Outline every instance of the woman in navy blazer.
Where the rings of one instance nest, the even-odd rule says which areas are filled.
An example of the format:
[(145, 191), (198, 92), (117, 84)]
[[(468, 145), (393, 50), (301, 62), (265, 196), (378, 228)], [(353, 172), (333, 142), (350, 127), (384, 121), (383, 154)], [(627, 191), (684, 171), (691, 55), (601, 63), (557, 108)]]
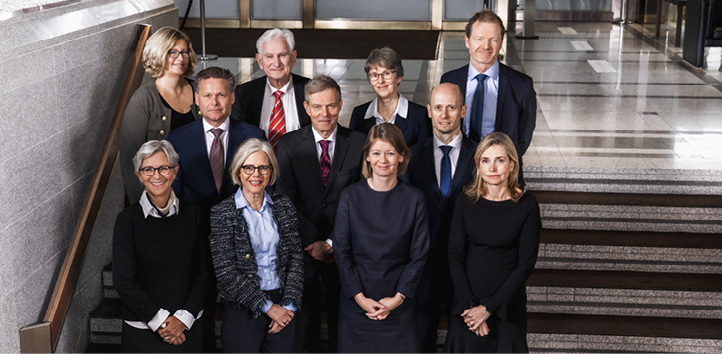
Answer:
[(427, 117), (427, 111), (425, 107), (410, 101), (398, 92), (398, 87), (404, 77), (404, 71), (399, 54), (389, 47), (374, 49), (368, 57), (364, 69), (377, 98), (354, 108), (349, 125), (350, 129), (360, 131), (367, 134), (374, 125), (385, 123), (395, 124), (401, 131), (407, 146), (411, 146), (431, 136), (430, 121)]
[(301, 305), (303, 281), (303, 262), (297, 223), (296, 209), (288, 197), (279, 193), (265, 191), (266, 187), (274, 182), (278, 173), (278, 165), (270, 144), (252, 137), (242, 144), (234, 155), (231, 165), (231, 175), (235, 184), (241, 185), (237, 192), (211, 209), (211, 251), (220, 294), (225, 306), (221, 337), (225, 352), (288, 352), (292, 350), (295, 328), (294, 313)]

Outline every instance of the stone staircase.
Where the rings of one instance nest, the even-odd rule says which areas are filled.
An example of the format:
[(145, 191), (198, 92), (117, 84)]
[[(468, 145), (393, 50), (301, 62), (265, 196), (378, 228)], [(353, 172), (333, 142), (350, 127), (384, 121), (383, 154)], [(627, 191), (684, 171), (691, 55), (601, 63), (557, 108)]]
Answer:
[[(528, 282), (528, 341), (531, 352), (722, 352), (722, 195), (697, 194), (693, 191), (708, 189), (712, 183), (708, 180), (699, 185), (679, 182), (672, 184), (652, 179), (645, 181), (600, 181), (605, 177), (591, 172), (584, 177), (600, 179), (598, 183), (577, 177), (559, 183), (558, 177), (529, 173), (529, 186), (541, 204), (543, 227), (539, 256), (536, 268)], [(91, 314), (91, 345), (87, 351), (100, 352), (119, 351), (121, 321), (119, 319), (120, 301), (112, 286), (112, 277), (109, 265), (103, 273), (106, 300)], [(446, 332), (444, 324), (439, 331), (439, 347), (441, 351)], [(574, 180), (587, 187), (587, 191), (577, 190)]]

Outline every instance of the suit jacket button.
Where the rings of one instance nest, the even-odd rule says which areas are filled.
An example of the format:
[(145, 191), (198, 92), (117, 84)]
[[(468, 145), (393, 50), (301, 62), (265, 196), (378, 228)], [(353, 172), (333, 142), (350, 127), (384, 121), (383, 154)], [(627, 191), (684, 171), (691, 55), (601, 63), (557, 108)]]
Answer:
[(286, 267), (284, 267), (283, 266), (282, 271), (286, 271)]
[(252, 278), (253, 276), (253, 274), (248, 274), (248, 278)]
[(167, 117), (166, 116), (162, 116), (161, 120), (162, 118), (162, 121), (166, 121), (167, 119)]
[(164, 135), (165, 133), (165, 131), (164, 130), (160, 130), (160, 135)]
[(250, 254), (246, 254), (245, 257), (247, 259), (251, 258), (250, 257)]
[(326, 208), (324, 207), (327, 207), (327, 205), (328, 204), (324, 203), (323, 202), (322, 207)]

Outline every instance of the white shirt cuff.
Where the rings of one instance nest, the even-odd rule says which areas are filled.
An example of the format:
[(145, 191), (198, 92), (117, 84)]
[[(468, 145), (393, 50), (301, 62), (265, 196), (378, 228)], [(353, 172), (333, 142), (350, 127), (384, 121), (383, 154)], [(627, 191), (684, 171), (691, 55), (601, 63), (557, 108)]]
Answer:
[(170, 314), (167, 310), (161, 308), (151, 320), (147, 322), (148, 327), (153, 331), (155, 332), (162, 324), (167, 318)]
[(196, 318), (189, 312), (185, 310), (181, 309), (179, 309), (172, 315), (182, 322), (185, 326), (187, 330), (190, 330)]
[(293, 312), (296, 312), (297, 310), (297, 309), (293, 304), (290, 304), (282, 306), (284, 308)]
[(329, 246), (333, 247), (333, 242), (331, 238), (329, 238), (324, 241), (328, 244), (329, 244)]

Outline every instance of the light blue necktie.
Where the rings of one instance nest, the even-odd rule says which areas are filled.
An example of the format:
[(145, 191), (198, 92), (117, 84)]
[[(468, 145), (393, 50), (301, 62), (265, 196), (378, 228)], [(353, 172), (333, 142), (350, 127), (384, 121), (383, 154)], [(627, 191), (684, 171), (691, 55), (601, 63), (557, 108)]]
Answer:
[(480, 141), (482, 137), (483, 112), (485, 87), (484, 83), (488, 76), (484, 74), (478, 74), (475, 78), (478, 82), (477, 88), (474, 94), (472, 102), (472, 107), (470, 127), (467, 136), (473, 140)]
[(444, 200), (448, 197), (451, 181), (451, 165), (450, 158), (449, 154), (452, 148), (451, 146), (445, 145), (440, 147), (444, 154), (441, 161), (440, 178), (440, 187), (442, 198)]

